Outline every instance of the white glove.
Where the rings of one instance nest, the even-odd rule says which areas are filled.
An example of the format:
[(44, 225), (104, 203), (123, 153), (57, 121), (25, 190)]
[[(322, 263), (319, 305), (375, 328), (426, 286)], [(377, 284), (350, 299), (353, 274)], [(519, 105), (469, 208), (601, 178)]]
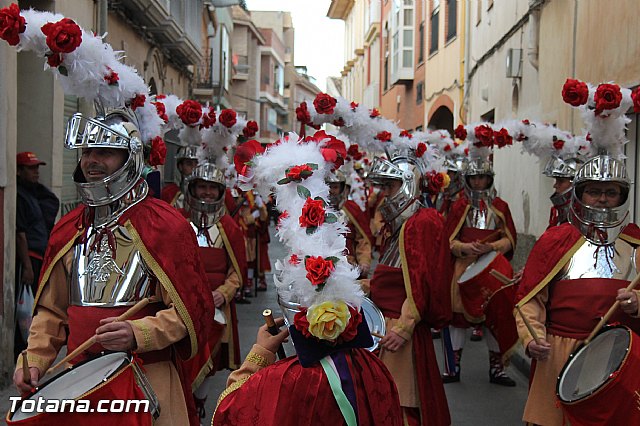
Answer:
[(256, 210), (252, 212), (252, 215), (254, 219), (258, 219), (260, 216), (260, 211), (258, 210)]

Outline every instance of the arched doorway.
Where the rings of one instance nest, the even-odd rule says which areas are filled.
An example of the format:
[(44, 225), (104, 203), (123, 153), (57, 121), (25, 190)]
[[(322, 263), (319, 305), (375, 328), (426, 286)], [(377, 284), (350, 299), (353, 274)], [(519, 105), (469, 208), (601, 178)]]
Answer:
[(453, 129), (454, 119), (452, 111), (445, 105), (438, 107), (431, 117), (427, 126), (431, 129), (441, 129), (448, 130), (452, 136), (453, 134)]

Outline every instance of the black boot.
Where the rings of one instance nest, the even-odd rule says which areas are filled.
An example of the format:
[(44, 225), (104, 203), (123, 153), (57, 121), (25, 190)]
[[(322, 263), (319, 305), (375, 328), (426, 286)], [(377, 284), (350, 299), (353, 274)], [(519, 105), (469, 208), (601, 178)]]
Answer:
[(462, 349), (458, 350), (454, 350), (455, 364), (454, 369), (455, 373), (447, 372), (443, 373), (442, 377), (443, 383), (451, 383), (460, 382), (461, 360)]
[(497, 352), (489, 351), (490, 361), (490, 369), (489, 374), (490, 378), (490, 382), (496, 384), (503, 386), (511, 387), (515, 387), (516, 383), (509, 377), (508, 377), (504, 371), (504, 366), (502, 362), (502, 358), (501, 353)]

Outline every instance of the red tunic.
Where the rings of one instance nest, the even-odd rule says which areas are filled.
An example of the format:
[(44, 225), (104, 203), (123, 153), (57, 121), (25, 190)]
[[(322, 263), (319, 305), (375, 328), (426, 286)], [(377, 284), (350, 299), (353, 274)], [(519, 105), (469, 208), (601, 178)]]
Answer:
[(181, 192), (180, 187), (176, 183), (170, 182), (165, 185), (162, 189), (160, 198), (167, 203), (173, 207), (177, 198)]

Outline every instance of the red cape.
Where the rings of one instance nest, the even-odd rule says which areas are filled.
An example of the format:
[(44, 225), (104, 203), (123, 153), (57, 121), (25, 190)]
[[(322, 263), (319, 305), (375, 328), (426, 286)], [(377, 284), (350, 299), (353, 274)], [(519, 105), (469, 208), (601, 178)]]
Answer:
[(438, 425), (450, 425), (451, 421), (446, 398), (431, 338), (431, 327), (441, 328), (447, 324), (452, 318), (450, 287), (452, 276), (449, 259), (449, 245), (443, 233), (444, 218), (433, 208), (424, 208), (417, 211), (403, 226), (400, 237), (400, 245), (403, 275), (408, 299), (411, 308), (420, 321), (415, 327), (412, 339), (416, 363), (418, 386), (423, 424)]
[(237, 204), (229, 188), (227, 188), (226, 187), (224, 196), (225, 198), (224, 200), (225, 206), (227, 210), (228, 215), (237, 214), (236, 207), (237, 209)]
[[(303, 368), (295, 355), (256, 372), (245, 383), (237, 382), (224, 391), (215, 412), (212, 425), (271, 425), (294, 426), (339, 426), (345, 423), (322, 367), (319, 363), (307, 368)], [(355, 389), (358, 423), (362, 425), (395, 426), (402, 426), (402, 414), (396, 388), (391, 375), (379, 359), (364, 349), (355, 349), (346, 353), (353, 384)]]
[[(463, 226), (468, 212), (471, 206), (467, 198), (463, 197), (458, 200), (453, 204), (449, 213), (446, 219), (445, 231), (449, 242), (455, 239)], [(495, 197), (490, 207), (493, 211), (502, 221), (505, 225), (506, 236), (511, 242), (512, 250), (504, 254), (510, 261), (513, 256), (517, 241), (517, 234), (513, 220), (507, 203), (498, 197)]]
[[(176, 345), (182, 358), (192, 358), (205, 342), (211, 326), (207, 319), (214, 309), (213, 300), (207, 284), (205, 273), (197, 253), (197, 245), (194, 234), (190, 226), (174, 208), (159, 200), (147, 196), (143, 201), (126, 211), (119, 220), (119, 224), (126, 227), (146, 263), (163, 287), (170, 295), (181, 318), (185, 324), (189, 335)], [(91, 214), (90, 209), (83, 204), (63, 217), (56, 225), (52, 231), (41, 271), (38, 290), (35, 297), (35, 307), (54, 266), (79, 240), (86, 230), (85, 215)], [(167, 235), (167, 230), (171, 230), (171, 234)]]
[[(550, 228), (544, 232), (533, 248), (528, 258), (518, 290), (516, 297), (516, 301), (519, 306), (523, 305), (549, 284), (563, 267), (586, 241), (577, 228), (567, 222), (561, 225)], [(640, 228), (635, 224), (631, 223), (625, 227), (619, 237), (633, 246), (640, 246)]]
[(373, 236), (370, 229), (370, 221), (366, 213), (362, 211), (358, 205), (352, 200), (347, 200), (343, 206), (343, 210), (344, 210), (351, 223), (353, 223), (360, 233), (366, 237), (368, 241), (372, 248), (375, 244)]
[(170, 182), (165, 185), (162, 189), (160, 198), (167, 203), (172, 206), (175, 204), (175, 201), (181, 192), (180, 187), (176, 183)]

